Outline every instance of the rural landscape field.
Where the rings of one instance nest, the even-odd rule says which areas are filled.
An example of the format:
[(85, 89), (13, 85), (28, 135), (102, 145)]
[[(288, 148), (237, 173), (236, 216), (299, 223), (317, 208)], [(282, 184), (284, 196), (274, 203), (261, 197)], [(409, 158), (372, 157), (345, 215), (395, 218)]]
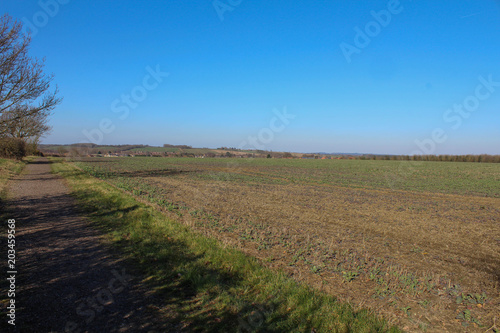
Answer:
[(500, 333), (500, 66), (500, 0), (431, 1), (393, 0), (359, 1), (254, 1), (232, 0), (149, 1), (95, 1), (33, 0), (3, 2), (0, 14), (0, 219), (0, 252), (3, 259), (0, 288), (0, 332), (129, 333), (331, 333)]
[(157, 207), (176, 219), (200, 232), (259, 259), (267, 266), (350, 303), (356, 308), (368, 308), (406, 329), (434, 332), (463, 330), (482, 332), (492, 326), (499, 313), (500, 249), (500, 164), (494, 163), (422, 162), (412, 166), (412, 173), (393, 180), (403, 162), (396, 161), (247, 159), (142, 158), (83, 158), (73, 162), (86, 173), (101, 179)]

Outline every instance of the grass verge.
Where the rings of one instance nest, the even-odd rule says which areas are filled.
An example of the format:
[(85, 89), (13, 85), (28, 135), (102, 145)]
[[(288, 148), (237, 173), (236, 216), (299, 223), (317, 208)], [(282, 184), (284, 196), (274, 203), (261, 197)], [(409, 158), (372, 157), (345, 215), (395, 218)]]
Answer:
[(168, 312), (176, 323), (188, 331), (225, 332), (239, 331), (250, 332), (399, 332), (398, 328), (390, 327), (387, 323), (366, 310), (356, 311), (349, 305), (340, 303), (333, 298), (294, 281), (281, 272), (274, 272), (260, 265), (258, 261), (230, 248), (225, 248), (215, 240), (192, 232), (188, 227), (169, 219), (160, 212), (104, 182), (84, 174), (72, 165), (58, 161), (52, 165), (53, 171), (65, 177), (82, 209), (105, 236), (108, 242), (133, 261), (136, 268), (142, 272), (157, 296), (162, 298), (164, 306), (159, 312)]
[(3, 203), (6, 199), (7, 195), (7, 183), (12, 176), (21, 173), (29, 159), (26, 159), (22, 161), (8, 159), (0, 158), (0, 212), (3, 212)]

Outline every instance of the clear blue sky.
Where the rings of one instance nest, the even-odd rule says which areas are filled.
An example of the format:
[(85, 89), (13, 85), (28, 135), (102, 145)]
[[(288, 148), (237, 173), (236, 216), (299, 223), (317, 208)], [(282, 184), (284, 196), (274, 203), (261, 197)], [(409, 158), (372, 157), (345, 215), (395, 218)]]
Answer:
[[(302, 152), (342, 152), (410, 154), (419, 152), (441, 154), (481, 153), (500, 154), (500, 2), (494, 0), (392, 1), (307, 1), (249, 0), (133, 1), (19, 0), (2, 2), (1, 9), (15, 18), (27, 22), (35, 29), (31, 49), (32, 56), (46, 57), (46, 70), (53, 73), (64, 101), (55, 111), (51, 119), (53, 133), (43, 139), (43, 143), (72, 143), (93, 140), (105, 144), (143, 143), (152, 145), (187, 144), (199, 147), (239, 146)], [(282, 119), (275, 115), (283, 112), (296, 116)], [(156, 81), (150, 73), (159, 70)]]

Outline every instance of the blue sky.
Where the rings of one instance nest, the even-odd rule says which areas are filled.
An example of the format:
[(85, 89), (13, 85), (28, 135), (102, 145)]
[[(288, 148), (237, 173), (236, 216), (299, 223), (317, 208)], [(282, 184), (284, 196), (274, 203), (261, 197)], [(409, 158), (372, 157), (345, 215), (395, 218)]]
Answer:
[(52, 133), (43, 139), (43, 143), (69, 143), (93, 141), (104, 144), (140, 143), (154, 145), (167, 143), (209, 147), (229, 146), (280, 151), (411, 154), (418, 153), (447, 154), (483, 153), (500, 154), (500, 2), (495, 0), (391, 1), (251, 1), (247, 0), (133, 1), (20, 0), (1, 3), (4, 11), (33, 29), (32, 55), (46, 58), (46, 71), (53, 73), (64, 100), (51, 117)]

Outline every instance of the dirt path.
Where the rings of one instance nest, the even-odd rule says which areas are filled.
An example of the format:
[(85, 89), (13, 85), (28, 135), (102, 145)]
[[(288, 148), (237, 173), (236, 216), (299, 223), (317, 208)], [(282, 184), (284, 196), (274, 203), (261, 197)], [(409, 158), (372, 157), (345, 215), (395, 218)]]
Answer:
[(50, 165), (45, 158), (27, 165), (25, 172), (10, 183), (9, 217), (16, 220), (17, 279), (16, 306), (16, 326), (14, 331), (23, 332), (173, 332), (177, 330), (166, 322), (159, 321), (156, 303), (160, 302), (148, 293), (130, 268), (119, 258), (102, 245), (98, 233), (89, 226), (89, 221), (77, 213), (74, 200), (69, 194), (69, 190), (60, 178), (50, 173)]

